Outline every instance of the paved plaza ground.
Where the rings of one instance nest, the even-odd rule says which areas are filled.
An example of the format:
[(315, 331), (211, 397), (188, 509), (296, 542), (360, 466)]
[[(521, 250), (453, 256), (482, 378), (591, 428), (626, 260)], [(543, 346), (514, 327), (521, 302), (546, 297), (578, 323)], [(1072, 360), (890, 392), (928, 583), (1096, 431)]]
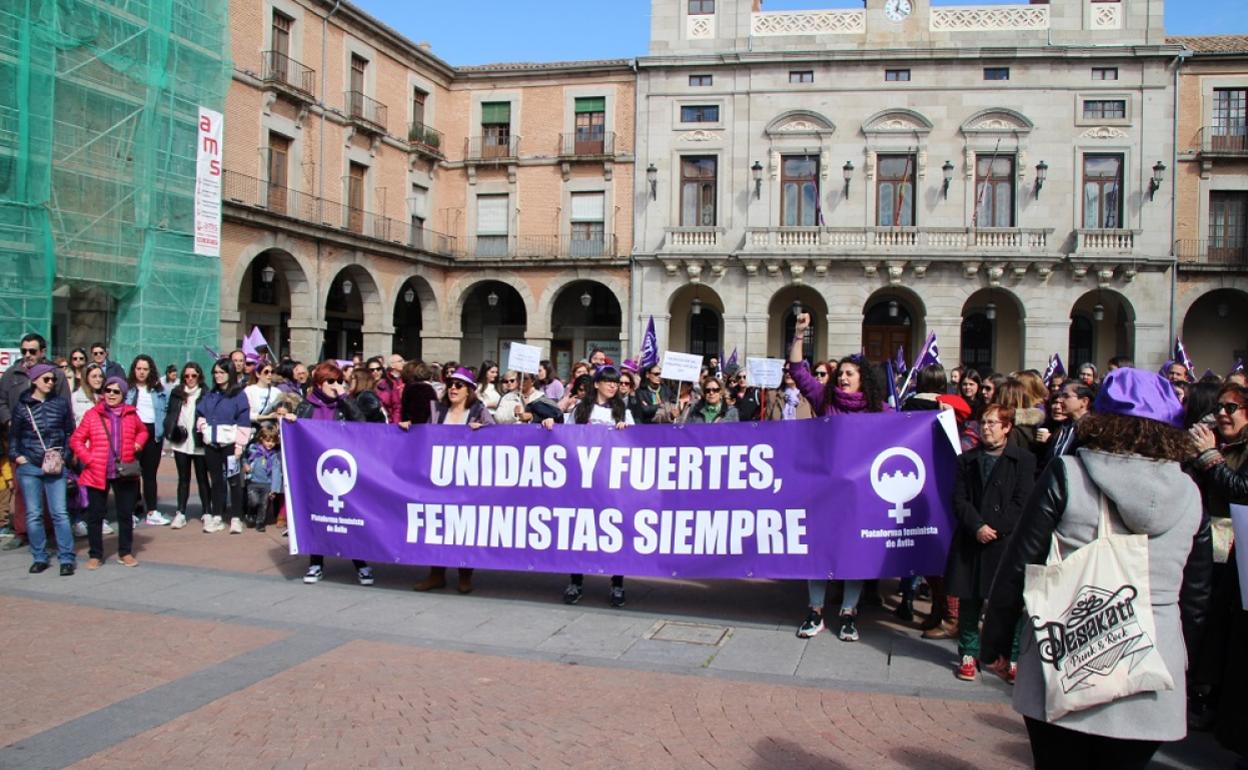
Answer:
[[(479, 571), (473, 594), (411, 592), (423, 569), (376, 564), (377, 586), (358, 587), (349, 563), (330, 559), (324, 583), (302, 585), (305, 559), (290, 556), (279, 532), (203, 535), (196, 521), (183, 531), (140, 526), (135, 539), (139, 568), (127, 569), (111, 559), (95, 573), (27, 575), (28, 551), (0, 553), (0, 693), (0, 769), (34, 768), (549, 768), (1010, 768), (1031, 766), (1023, 721), (1009, 708), (1009, 687), (992, 677), (968, 684), (954, 679), (955, 644), (926, 640), (882, 609), (864, 610), (859, 644), (842, 643), (828, 632), (806, 641), (793, 636), (804, 612), (805, 586), (797, 581), (702, 581), (628, 580), (628, 607), (608, 608), (606, 579), (589, 577), (581, 605), (562, 605), (563, 576)], [(1160, 753), (1157, 768), (1230, 768), (1232, 758), (1202, 734)], [(162, 473), (163, 493), (173, 492), (173, 479)], [(104, 540), (111, 558), (116, 538)]]

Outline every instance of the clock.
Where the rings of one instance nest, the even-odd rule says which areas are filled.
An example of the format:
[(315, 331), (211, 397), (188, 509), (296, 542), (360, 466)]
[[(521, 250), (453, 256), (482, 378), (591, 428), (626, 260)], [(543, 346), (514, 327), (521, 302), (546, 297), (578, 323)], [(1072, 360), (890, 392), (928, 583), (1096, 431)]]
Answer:
[(884, 14), (890, 20), (896, 22), (900, 22), (910, 15), (913, 9), (911, 0), (887, 0), (884, 6)]

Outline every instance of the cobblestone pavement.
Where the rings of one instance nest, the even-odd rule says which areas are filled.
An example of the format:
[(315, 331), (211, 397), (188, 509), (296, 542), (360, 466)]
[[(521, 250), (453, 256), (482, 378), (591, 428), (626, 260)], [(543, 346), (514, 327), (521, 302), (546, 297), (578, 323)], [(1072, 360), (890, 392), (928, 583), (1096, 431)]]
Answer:
[[(1026, 733), (1008, 703), (1009, 687), (994, 679), (964, 684), (952, 676), (956, 653), (953, 643), (925, 641), (883, 609), (865, 610), (858, 644), (841, 643), (828, 633), (803, 641), (793, 635), (804, 605), (805, 586), (795, 581), (676, 581), (629, 579), (629, 607), (608, 609), (605, 579), (590, 577), (582, 605), (567, 607), (560, 602), (561, 576), (479, 572), (474, 594), (410, 592), (423, 569), (377, 564), (377, 586), (357, 587), (349, 563), (330, 559), (325, 582), (302, 585), (303, 559), (289, 556), (279, 532), (203, 535), (196, 522), (182, 531), (140, 526), (136, 540), (137, 570), (108, 561), (98, 572), (28, 575), (26, 551), (0, 553), (0, 687), (8, 707), (0, 710), (0, 768), (340, 768), (344, 767), (803, 768), (1028, 768)], [(1231, 758), (1202, 734), (1162, 750), (1156, 768), (1229, 768)]]

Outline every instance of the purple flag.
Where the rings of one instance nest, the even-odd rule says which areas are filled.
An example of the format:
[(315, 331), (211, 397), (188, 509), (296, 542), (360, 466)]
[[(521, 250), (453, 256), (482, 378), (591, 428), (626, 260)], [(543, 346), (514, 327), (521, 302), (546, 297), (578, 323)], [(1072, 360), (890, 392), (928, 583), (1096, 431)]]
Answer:
[(899, 396), (904, 400), (909, 394), (910, 388), (918, 372), (927, 366), (941, 364), (935, 331), (929, 333), (913, 365), (907, 374)]
[(1186, 367), (1188, 380), (1190, 381), (1194, 380), (1194, 366), (1182, 342), (1181, 338), (1176, 337), (1173, 355), (1173, 361), (1181, 363)]
[(896, 354), (893, 366), (896, 373), (900, 375), (904, 375), (907, 373), (908, 369), (905, 358), (904, 345), (899, 345)]
[(653, 316), (650, 316), (643, 338), (640, 353), (640, 366), (643, 371), (652, 366), (659, 363), (658, 345)]
[(259, 362), (263, 357), (260, 352), (260, 348), (268, 349), (268, 344), (263, 335), (257, 326), (253, 326), (252, 330), (242, 341), (241, 349), (249, 360)]
[(1234, 374), (1239, 372), (1243, 372), (1245, 369), (1244, 363), (1242, 359), (1237, 357), (1229, 373), (1230, 374)]
[(738, 351), (735, 346), (725, 365), (726, 366), (734, 366), (738, 365)]
[(1201, 379), (1213, 378), (1217, 378), (1216, 373), (1211, 369), (1206, 369), (1204, 373), (1202, 374)]
[(422, 425), (405, 432), (388, 425), (305, 420), (282, 423), (290, 551), (390, 563), (435, 564), (506, 570), (699, 578), (869, 578), (942, 572), (954, 524), (950, 509), (957, 457), (936, 413), (884, 413), (796, 421), (706, 425), (693, 430), (645, 424), (618, 431), (598, 426), (560, 426), (551, 431), (529, 426), (494, 426), (475, 431), (460, 426)]
[(1053, 377), (1058, 376), (1066, 377), (1067, 372), (1062, 362), (1059, 354), (1055, 352), (1051, 355), (1043, 377), (1044, 384), (1047, 386), (1051, 383)]
[(888, 392), (888, 402), (893, 409), (900, 409), (900, 397), (897, 391), (897, 376), (894, 367), (894, 363), (890, 360), (886, 360), (885, 365), (885, 371), (887, 380)]

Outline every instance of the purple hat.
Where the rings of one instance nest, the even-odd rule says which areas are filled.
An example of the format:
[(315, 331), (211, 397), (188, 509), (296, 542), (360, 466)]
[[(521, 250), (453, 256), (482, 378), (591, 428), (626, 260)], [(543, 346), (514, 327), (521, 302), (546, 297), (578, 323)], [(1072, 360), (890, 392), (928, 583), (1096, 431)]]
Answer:
[(475, 376), (470, 369), (463, 367), (459, 367), (452, 373), (448, 379), (456, 379), (465, 383), (475, 389), (477, 385)]
[(104, 389), (111, 385), (117, 385), (124, 399), (128, 392), (128, 382), (122, 377), (113, 376), (108, 378), (105, 382)]
[(1135, 417), (1158, 421), (1176, 428), (1184, 427), (1184, 410), (1175, 394), (1173, 385), (1160, 375), (1134, 368), (1119, 368), (1110, 372), (1105, 378), (1099, 390), (1093, 405), (1094, 412)]
[(635, 360), (630, 358), (623, 361), (620, 367), (622, 371), (632, 373), (638, 373), (640, 369), (638, 364)]
[(56, 367), (48, 363), (38, 363), (27, 370), (27, 374), (32, 384), (39, 378), (49, 373), (55, 373)]

